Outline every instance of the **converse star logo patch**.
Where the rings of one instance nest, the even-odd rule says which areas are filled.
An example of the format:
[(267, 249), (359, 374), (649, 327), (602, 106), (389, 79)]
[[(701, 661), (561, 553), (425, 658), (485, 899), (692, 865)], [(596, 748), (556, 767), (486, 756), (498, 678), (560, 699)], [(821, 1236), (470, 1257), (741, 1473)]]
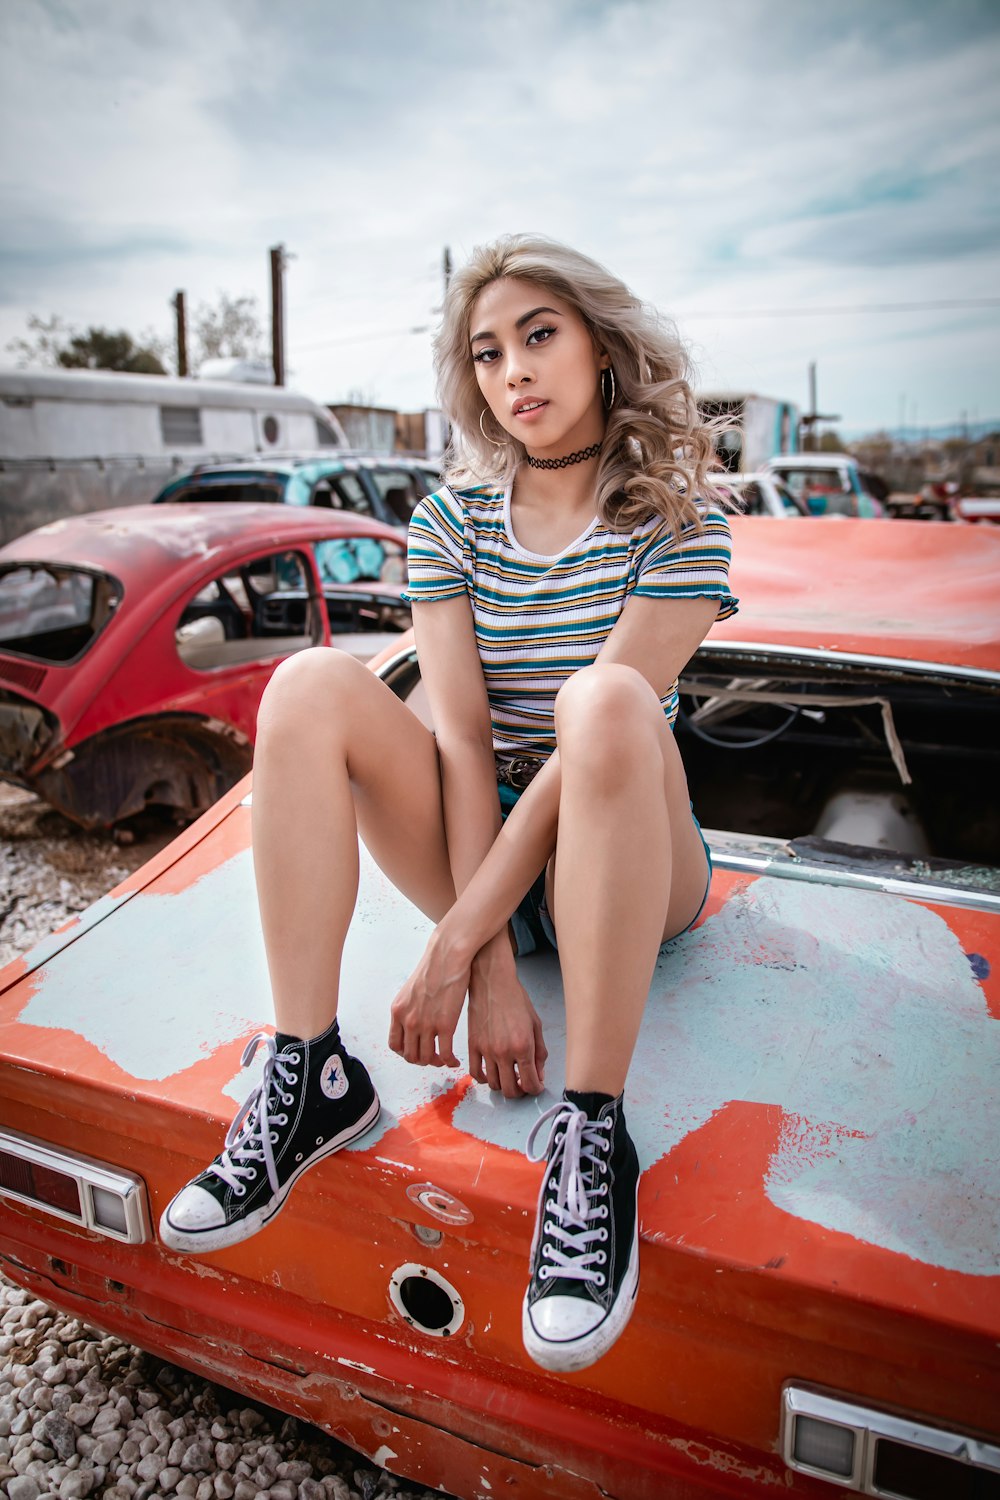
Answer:
[(336, 1054), (332, 1054), (323, 1065), (320, 1076), (320, 1086), (324, 1095), (332, 1100), (338, 1100), (346, 1094), (348, 1087), (346, 1074), (341, 1057)]

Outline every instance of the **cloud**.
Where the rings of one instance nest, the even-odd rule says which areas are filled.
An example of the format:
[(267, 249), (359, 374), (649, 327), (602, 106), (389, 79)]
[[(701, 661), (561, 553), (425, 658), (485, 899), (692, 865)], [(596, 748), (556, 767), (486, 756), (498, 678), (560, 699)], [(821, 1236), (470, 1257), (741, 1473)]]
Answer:
[[(0, 17), (0, 128), (11, 141), (0, 198), (13, 275), (0, 341), (18, 331), (27, 310), (63, 312), (73, 322), (164, 323), (167, 298), (182, 285), (193, 299), (255, 291), (266, 302), (266, 247), (283, 240), (296, 255), (288, 274), (290, 361), (304, 386), (331, 398), (359, 385), (406, 407), (432, 399), (428, 336), (401, 331), (433, 321), (444, 244), (460, 259), (474, 243), (512, 229), (541, 229), (596, 255), (679, 320), (731, 384), (748, 383), (762, 369), (791, 396), (804, 394), (806, 348), (821, 356), (846, 332), (834, 319), (805, 328), (777, 319), (750, 328), (725, 323), (725, 309), (996, 295), (996, 194), (986, 192), (1000, 145), (994, 83), (1000, 52), (994, 8), (970, 1), (941, 9), (888, 0), (876, 8), (847, 0), (830, 16), (780, 0), (748, 0), (693, 9), (674, 0), (505, 1), (347, 4), (345, 0), (174, 2), (169, 9), (91, 0), (85, 25), (74, 8), (9, 0)], [(857, 425), (885, 420), (881, 390), (869, 377), (873, 350), (894, 344), (888, 323), (854, 327), (855, 376), (841, 402)], [(947, 414), (964, 377), (961, 335), (921, 400)], [(976, 404), (1000, 406), (997, 378)]]

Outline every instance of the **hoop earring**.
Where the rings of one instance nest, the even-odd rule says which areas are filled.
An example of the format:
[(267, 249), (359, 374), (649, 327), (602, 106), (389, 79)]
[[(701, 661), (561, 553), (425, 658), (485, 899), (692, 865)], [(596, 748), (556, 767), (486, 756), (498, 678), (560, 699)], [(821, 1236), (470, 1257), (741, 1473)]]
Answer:
[(483, 424), (483, 419), (486, 414), (486, 408), (480, 414), (479, 421), (480, 429), (485, 441), (498, 448), (503, 448), (505, 444), (489, 438), (484, 429)]
[[(606, 410), (610, 410), (614, 404), (616, 393), (616, 385), (613, 370), (610, 366), (601, 371), (600, 383), (602, 395), (602, 400)], [(611, 385), (610, 398), (609, 398), (605, 381), (605, 375), (610, 376)]]

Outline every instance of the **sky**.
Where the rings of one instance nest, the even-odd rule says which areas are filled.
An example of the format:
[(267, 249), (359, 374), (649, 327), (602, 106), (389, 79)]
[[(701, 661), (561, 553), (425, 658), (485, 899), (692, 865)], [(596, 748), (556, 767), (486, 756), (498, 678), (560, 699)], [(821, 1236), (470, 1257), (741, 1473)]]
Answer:
[(183, 288), (190, 306), (250, 294), (269, 318), (268, 247), (285, 244), (289, 383), (326, 402), (355, 398), (412, 411), (435, 403), (430, 337), (441, 301), (444, 246), (460, 264), (473, 246), (510, 231), (544, 232), (597, 258), (676, 323), (694, 358), (699, 389), (754, 390), (808, 407), (808, 363), (817, 361), (819, 408), (850, 432), (1000, 417), (1000, 12), (993, 0), (546, 0), (191, 0), (139, 5), (132, 0), (2, 0), (0, 21), (0, 363), (15, 363), (7, 343), (24, 334), (30, 314), (172, 338), (171, 297)]

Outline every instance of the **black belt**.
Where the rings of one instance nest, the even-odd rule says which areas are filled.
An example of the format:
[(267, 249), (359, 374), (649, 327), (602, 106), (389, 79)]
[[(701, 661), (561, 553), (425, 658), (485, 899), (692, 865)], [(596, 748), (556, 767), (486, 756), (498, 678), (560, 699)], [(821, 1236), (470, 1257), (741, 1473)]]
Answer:
[(547, 758), (533, 755), (502, 752), (495, 752), (496, 772), (498, 782), (508, 785), (516, 790), (524, 790), (543, 767)]

